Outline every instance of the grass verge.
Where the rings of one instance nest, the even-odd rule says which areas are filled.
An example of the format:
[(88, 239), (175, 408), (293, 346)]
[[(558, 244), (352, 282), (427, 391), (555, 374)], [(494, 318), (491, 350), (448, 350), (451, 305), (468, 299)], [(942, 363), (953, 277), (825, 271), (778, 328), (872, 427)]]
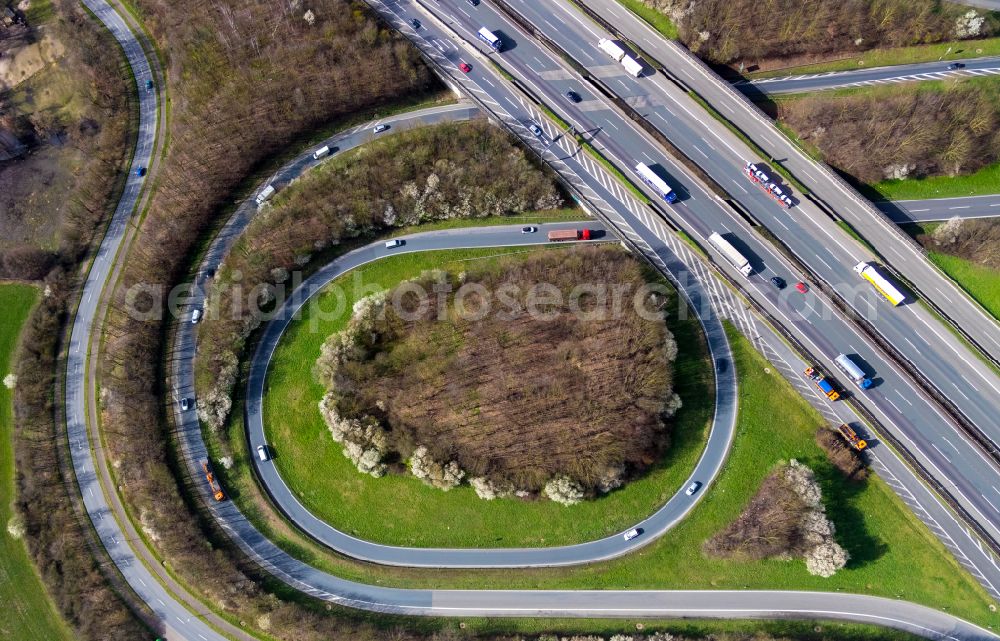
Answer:
[(711, 369), (696, 318), (677, 321), (670, 327), (683, 347), (675, 365), (677, 388), (686, 405), (672, 422), (672, 444), (666, 456), (641, 477), (618, 491), (568, 509), (549, 501), (525, 502), (515, 499), (480, 500), (468, 485), (445, 492), (429, 488), (410, 475), (374, 479), (358, 473), (331, 438), (316, 408), (325, 391), (308, 373), (326, 337), (344, 326), (354, 301), (371, 290), (374, 283), (381, 290), (428, 269), (440, 267), (460, 272), (471, 261), (497, 262), (497, 257), (519, 253), (525, 257), (544, 249), (502, 248), (481, 250), (450, 250), (397, 256), (366, 265), (337, 280), (318, 300), (320, 309), (340, 308), (340, 315), (304, 313), (302, 319), (292, 325), (276, 351), (268, 378), (264, 409), (268, 441), (276, 453), (275, 461), (288, 485), (296, 490), (300, 500), (321, 518), (352, 535), (388, 544), (414, 546), (491, 547), (563, 545), (599, 538), (622, 530), (654, 511), (681, 486), (702, 451), (712, 413)]
[(916, 179), (887, 180), (873, 184), (872, 188), (886, 200), (912, 200), (968, 196), (989, 195), (1000, 193), (1000, 163), (995, 163), (969, 175), (947, 176), (938, 176)]
[[(6, 528), (14, 512), (12, 507), (15, 491), (15, 472), (12, 448), (13, 419), (12, 392), (4, 385), (0, 385), (0, 498), (0, 519), (4, 528), (0, 535), (0, 602), (7, 613), (0, 622), (0, 638), (22, 641), (54, 641), (71, 639), (72, 635), (52, 604), (21, 541), (12, 537)], [(4, 312), (0, 324), (0, 377), (5, 377), (12, 369), (12, 361), (21, 327), (38, 297), (38, 290), (31, 285), (5, 284), (0, 286), (0, 308)]]
[(671, 39), (677, 39), (679, 35), (678, 29), (666, 15), (648, 6), (639, 0), (618, 0), (619, 4), (625, 7), (630, 11), (638, 16), (666, 38)]

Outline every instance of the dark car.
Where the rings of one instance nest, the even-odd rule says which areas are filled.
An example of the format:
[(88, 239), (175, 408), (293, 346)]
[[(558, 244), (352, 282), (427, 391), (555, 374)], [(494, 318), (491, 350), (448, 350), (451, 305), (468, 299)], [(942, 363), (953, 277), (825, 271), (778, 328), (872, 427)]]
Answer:
[(770, 279), (771, 284), (780, 290), (785, 288), (786, 284), (784, 280), (779, 277), (775, 276)]
[(145, 176), (146, 174), (146, 169), (147, 168), (139, 166), (135, 171), (135, 175), (139, 177)]
[(956, 62), (955, 63), (951, 63), (948, 67), (949, 70), (957, 70), (962, 69), (966, 66), (965, 65), (964, 63)]
[(479, 5), (479, 0), (467, 0), (468, 4), (471, 6), (475, 7)]
[(571, 102), (576, 103), (581, 102), (581, 96), (577, 92), (573, 91), (568, 91), (564, 94)]
[(146, 89), (148, 90), (152, 90), (154, 85), (153, 80), (151, 79), (147, 79), (146, 84)]
[(414, 18), (410, 20), (410, 22), (411, 26), (415, 29), (420, 29), (421, 25), (420, 21)]

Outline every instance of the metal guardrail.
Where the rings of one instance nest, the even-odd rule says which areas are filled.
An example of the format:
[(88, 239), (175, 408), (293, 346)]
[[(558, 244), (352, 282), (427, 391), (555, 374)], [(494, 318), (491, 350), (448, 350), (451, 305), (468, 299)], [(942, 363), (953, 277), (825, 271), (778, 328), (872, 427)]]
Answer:
[[(886, 228), (899, 240), (908, 245), (925, 258), (929, 252), (914, 239), (902, 231), (900, 227), (852, 186), (824, 163), (813, 160), (813, 165), (829, 180), (835, 183), (848, 197), (859, 205), (871, 217), (881, 220)], [(731, 84), (725, 81), (703, 61), (677, 42), (663, 38), (664, 44), (703, 70), (710, 81), (741, 103), (758, 121), (767, 126), (773, 126), (773, 120), (744, 94), (733, 88)], [(884, 266), (892, 272), (895, 277), (915, 293), (938, 315), (943, 319), (967, 342), (971, 345), (993, 366), (1000, 369), (1000, 361), (991, 354), (960, 325), (908, 278), (892, 266), (890, 262), (876, 250)], [(630, 42), (632, 41), (586, 4), (586, 0), (576, 0), (575, 4), (589, 17), (619, 39)], [(977, 301), (956, 285), (955, 290), (989, 321), (993, 316)], [(936, 265), (928, 260), (929, 267), (945, 280), (951, 283), (951, 278)], [(665, 76), (673, 78), (672, 74), (667, 73), (664, 65), (646, 52), (648, 59), (654, 61), (658, 70), (663, 71)], [(809, 158), (794, 142), (789, 141), (804, 157)], [(791, 169), (783, 165), (785, 169), (794, 175)], [(829, 211), (835, 210), (824, 202)], [(739, 128), (730, 121), (733, 126)]]
[[(868, 321), (849, 305), (835, 289), (802, 263), (785, 244), (773, 236), (772, 241), (792, 262), (815, 282), (855, 327), (874, 342), (883, 357), (899, 366), (923, 392), (940, 405), (960, 430), (965, 434), (993, 460), (1000, 465), (1000, 448), (970, 421), (945, 394), (929, 381), (910, 360), (905, 357)], [(686, 166), (697, 163), (682, 152), (630, 105), (593, 77), (563, 49), (526, 20), (504, 0), (491, 0), (502, 12), (564, 59), (571, 61), (571, 66), (598, 88), (628, 116), (663, 145)], [(849, 404), (873, 425), (878, 426), (878, 431), (919, 474), (926, 483), (937, 491), (951, 508), (961, 515), (966, 523), (975, 530), (993, 552), (1000, 555), (1000, 543), (987, 533), (954, 498), (885, 427), (879, 420), (852, 395)], [(809, 354), (802, 344), (781, 327), (766, 310), (752, 299), (748, 299), (758, 313), (773, 327), (782, 328), (778, 331), (803, 355)], [(739, 214), (739, 209), (733, 206), (732, 198), (717, 182), (698, 167), (695, 174), (715, 192), (724, 194), (723, 199)], [(710, 259), (716, 272), (738, 291), (743, 290)], [(606, 26), (610, 32), (620, 37), (619, 33), (597, 16), (598, 23)], [(712, 74), (707, 65), (684, 50), (686, 54)], [(746, 97), (726, 85), (726, 89), (747, 103)], [(842, 183), (846, 189), (854, 190), (839, 178), (831, 174), (831, 178)], [(749, 103), (750, 107), (766, 118), (756, 105)], [(596, 17), (589, 8), (584, 8), (586, 14)], [(676, 224), (669, 223), (675, 230), (680, 229)], [(815, 357), (809, 355), (809, 361), (818, 361)], [(670, 220), (657, 210), (663, 220)], [(676, 43), (670, 42), (671, 46), (681, 48)]]

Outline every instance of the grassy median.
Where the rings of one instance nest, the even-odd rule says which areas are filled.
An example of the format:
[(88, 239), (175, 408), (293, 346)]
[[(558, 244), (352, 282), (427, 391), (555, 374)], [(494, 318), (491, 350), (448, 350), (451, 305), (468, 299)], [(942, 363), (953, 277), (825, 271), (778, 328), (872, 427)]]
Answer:
[[(314, 513), (343, 530), (359, 537), (390, 544), (414, 546), (492, 547), (557, 545), (585, 541), (621, 531), (655, 510), (681, 486), (702, 451), (712, 413), (711, 369), (696, 318), (670, 324), (681, 349), (676, 365), (675, 387), (686, 405), (671, 422), (674, 431), (669, 451), (650, 470), (618, 491), (568, 509), (550, 501), (527, 502), (512, 498), (483, 501), (467, 484), (445, 493), (428, 487), (409, 475), (375, 479), (358, 473), (333, 442), (317, 408), (325, 390), (309, 374), (324, 338), (343, 327), (354, 301), (366, 287), (388, 288), (427, 269), (442, 268), (460, 271), (472, 261), (496, 261), (501, 257), (515, 255), (528, 256), (539, 249), (502, 248), (478, 250), (454, 250), (403, 255), (369, 264), (337, 280), (332, 286), (345, 294), (342, 313), (319, 320), (319, 314), (307, 312), (287, 332), (275, 354), (268, 379), (264, 410), (268, 441), (276, 454), (275, 461), (286, 481)], [(318, 298), (319, 309), (332, 310), (338, 296), (329, 291)]]
[[(13, 512), (12, 505), (14, 498), (14, 462), (12, 452), (12, 434), (13, 430), (12, 393), (5, 385), (0, 385), (0, 500), (0, 520), (4, 529), (0, 532), (0, 603), (4, 604), (5, 614), (0, 622), (0, 639), (16, 639), (20, 641), (53, 641), (72, 638), (70, 632), (54, 608), (21, 541), (11, 536), (8, 528)], [(38, 297), (37, 288), (28, 285), (0, 284), (0, 308), (3, 312), (0, 324), (0, 380), (13, 370), (13, 359), (21, 327)]]

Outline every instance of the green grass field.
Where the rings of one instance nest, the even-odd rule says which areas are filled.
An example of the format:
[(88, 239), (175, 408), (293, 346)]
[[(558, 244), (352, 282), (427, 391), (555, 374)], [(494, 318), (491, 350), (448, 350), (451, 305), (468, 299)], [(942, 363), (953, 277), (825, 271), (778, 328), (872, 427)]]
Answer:
[(972, 174), (953, 176), (938, 176), (918, 179), (889, 180), (876, 183), (871, 186), (886, 200), (906, 200), (984, 195), (1000, 193), (1000, 162), (988, 166)]
[(952, 278), (961, 287), (988, 310), (995, 318), (1000, 319), (1000, 272), (974, 263), (962, 258), (939, 252), (929, 252), (929, 258)]
[(674, 39), (678, 38), (678, 29), (666, 15), (646, 5), (640, 0), (618, 0), (619, 3), (644, 20), (663, 36), (669, 39)]
[[(531, 252), (515, 249), (460, 250), (402, 255), (364, 266), (332, 284), (347, 295), (342, 314), (321, 319), (308, 312), (291, 327), (276, 351), (269, 376), (264, 409), (268, 440), (282, 475), (306, 506), (320, 517), (355, 536), (390, 544), (414, 546), (498, 547), (559, 545), (594, 539), (623, 530), (655, 510), (682, 485), (703, 448), (712, 409), (711, 372), (696, 319), (675, 322), (672, 327), (683, 350), (676, 364), (679, 393), (686, 404), (674, 421), (674, 440), (667, 456), (641, 478), (605, 497), (568, 508), (549, 501), (524, 502), (516, 499), (480, 500), (468, 485), (446, 493), (428, 487), (409, 475), (375, 479), (358, 473), (330, 437), (316, 407), (325, 390), (309, 374), (324, 338), (342, 328), (361, 289), (374, 283), (385, 289), (426, 269), (442, 266), (459, 272), (470, 261), (494, 261), (515, 251), (526, 258)], [(319, 309), (333, 309), (337, 295), (329, 292), (319, 297)], [(448, 524), (439, 529), (435, 524), (443, 521)]]
[[(14, 462), (12, 452), (13, 417), (11, 391), (0, 384), (0, 493), (0, 520), (3, 528), (0, 532), (0, 603), (3, 603), (4, 614), (0, 619), (0, 639), (14, 641), (53, 641), (71, 638), (71, 634), (51, 603), (22, 542), (11, 537), (6, 528), (11, 515), (14, 496)], [(37, 298), (38, 292), (34, 286), (6, 284), (0, 286), (0, 307), (3, 311), (0, 324), (0, 380), (11, 371), (14, 353), (21, 327)]]
[[(575, 568), (510, 571), (427, 571), (380, 567), (349, 562), (306, 541), (257, 506), (251, 514), (286, 549), (320, 568), (355, 580), (410, 587), (491, 588), (784, 589), (843, 591), (905, 599), (947, 611), (982, 625), (1000, 626), (1000, 615), (990, 611), (991, 599), (879, 477), (860, 485), (842, 480), (812, 438), (822, 420), (742, 337), (730, 330), (735, 365), (740, 377), (740, 418), (733, 448), (722, 474), (693, 514), (658, 541), (622, 559)], [(813, 467), (821, 483), (829, 515), (837, 526), (838, 540), (852, 555), (849, 566), (830, 579), (809, 576), (802, 561), (725, 561), (706, 558), (700, 549), (704, 541), (736, 517), (774, 465), (793, 457)], [(440, 520), (436, 525), (440, 530), (454, 524)]]

